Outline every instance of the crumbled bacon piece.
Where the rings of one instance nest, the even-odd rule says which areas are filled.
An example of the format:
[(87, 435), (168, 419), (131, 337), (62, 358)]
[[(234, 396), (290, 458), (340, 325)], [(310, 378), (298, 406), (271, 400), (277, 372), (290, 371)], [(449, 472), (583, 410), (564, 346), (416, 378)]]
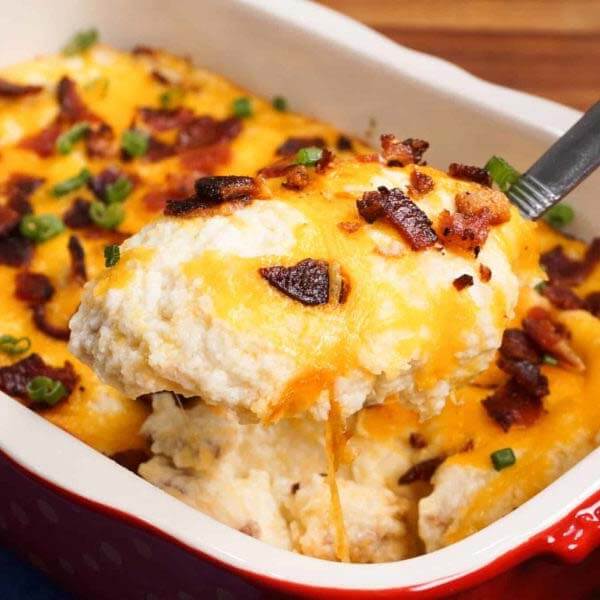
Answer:
[(91, 158), (109, 158), (116, 157), (118, 153), (114, 132), (111, 126), (105, 123), (101, 123), (92, 127), (85, 139), (85, 144), (87, 155)]
[(422, 481), (429, 482), (437, 469), (445, 460), (445, 456), (441, 455), (433, 458), (427, 459), (416, 464), (411, 467), (397, 480), (400, 485), (406, 485), (418, 481)]
[(87, 280), (87, 273), (85, 261), (85, 251), (79, 239), (75, 236), (71, 235), (68, 242), (68, 248), (70, 259), (70, 267), (71, 277), (76, 281), (83, 285)]
[(175, 155), (177, 150), (175, 146), (162, 141), (151, 135), (148, 139), (148, 148), (144, 158), (151, 162), (157, 162), (171, 157)]
[(32, 213), (32, 207), (30, 203), (29, 198), (43, 183), (45, 179), (20, 173), (14, 173), (8, 179), (3, 186), (4, 193), (8, 198), (8, 207), (14, 210), (21, 215)]
[(163, 187), (152, 189), (143, 197), (142, 201), (147, 210), (154, 212), (163, 211), (168, 200), (183, 200), (193, 195), (195, 181), (199, 178), (193, 173), (187, 173), (183, 175), (168, 175)]
[(336, 146), (337, 150), (342, 151), (347, 151), (349, 152), (353, 150), (353, 145), (352, 140), (348, 137), (344, 135), (340, 135), (336, 142)]
[(54, 367), (47, 365), (38, 354), (34, 353), (21, 360), (9, 366), (0, 367), (0, 390), (11, 396), (19, 398), (28, 404), (32, 403), (27, 394), (27, 385), (34, 377), (42, 376), (61, 381), (67, 390), (69, 395), (73, 390), (78, 382), (78, 377), (71, 363), (66, 361), (62, 367)]
[(488, 215), (485, 211), (478, 215), (474, 215), (468, 216), (458, 212), (453, 214), (446, 210), (443, 210), (439, 217), (438, 226), (438, 235), (445, 246), (457, 248), (468, 251), (477, 251), (486, 241), (489, 231), (489, 219)]
[(434, 189), (434, 180), (427, 174), (414, 169), (410, 176), (409, 194), (419, 196), (428, 193)]
[(308, 258), (290, 267), (280, 266), (267, 267), (259, 269), (259, 273), (271, 285), (289, 297), (300, 302), (305, 305), (314, 306), (329, 303), (329, 264), (325, 261)]
[(24, 266), (28, 264), (33, 256), (34, 246), (32, 241), (16, 233), (5, 237), (0, 238), (0, 264), (16, 267)]
[(37, 94), (43, 90), (42, 86), (37, 85), (19, 84), (0, 78), (0, 97), (5, 98), (17, 98), (29, 95)]
[(477, 189), (479, 190), (461, 192), (457, 194), (455, 200), (457, 212), (467, 216), (476, 216), (486, 213), (490, 225), (499, 225), (510, 220), (510, 205), (508, 200), (502, 192), (491, 189)]
[(310, 182), (309, 172), (306, 166), (302, 165), (295, 165), (287, 169), (285, 179), (282, 185), (288, 189), (300, 191), (304, 189)]
[(325, 173), (333, 161), (334, 155), (332, 151), (326, 148), (322, 152), (321, 158), (317, 161), (315, 165), (315, 169), (317, 173), (321, 174)]
[(91, 121), (96, 121), (99, 119), (92, 113), (91, 113), (79, 95), (75, 81), (65, 75), (60, 80), (58, 84), (56, 94), (60, 109), (60, 116), (69, 123), (73, 123), (86, 120)]
[(194, 113), (189, 109), (184, 107), (172, 108), (173, 109), (142, 107), (137, 109), (142, 121), (147, 124), (150, 128), (156, 132), (162, 132), (174, 129), (178, 129), (187, 125), (194, 120)]
[(324, 148), (326, 144), (324, 139), (321, 137), (290, 137), (283, 142), (276, 150), (276, 155), (284, 157), (294, 156), (300, 149), (310, 147)]
[(474, 285), (474, 280), (472, 276), (468, 274), (464, 274), (453, 280), (453, 286), (459, 291), (461, 291), (467, 287)]
[(364, 193), (361, 200), (357, 201), (358, 212), (369, 224), (380, 218), (384, 219), (400, 232), (402, 236), (413, 250), (420, 250), (431, 246), (437, 241), (437, 237), (431, 226), (431, 222), (424, 211), (423, 211), (397, 188), (390, 190), (382, 185), (377, 191)]
[(409, 164), (420, 164), (423, 155), (429, 146), (428, 142), (414, 138), (408, 138), (402, 141), (392, 134), (383, 134), (381, 137), (382, 156), (389, 166), (405, 166)]
[(526, 361), (536, 364), (540, 362), (540, 354), (538, 350), (524, 331), (520, 329), (511, 328), (504, 331), (501, 344), (499, 351), (503, 358), (510, 361)]
[(409, 445), (414, 449), (424, 449), (427, 445), (427, 441), (423, 435), (418, 432), (412, 432), (409, 436)]
[(479, 264), (479, 275), (482, 282), (486, 283), (490, 281), (492, 276), (492, 272), (490, 268), (483, 264)]
[(541, 397), (530, 394), (518, 384), (515, 380), (511, 379), (505, 384), (498, 388), (493, 394), (482, 401), (483, 406), (488, 414), (504, 431), (508, 431), (513, 425), (528, 426), (534, 423), (543, 413), (543, 405)]
[(106, 201), (106, 191), (108, 186), (113, 184), (120, 178), (124, 176), (124, 173), (117, 167), (113, 166), (109, 166), (90, 178), (87, 183), (88, 188), (90, 189), (99, 200)]
[(296, 164), (292, 159), (288, 158), (283, 158), (270, 165), (266, 166), (259, 170), (258, 174), (265, 178), (270, 178), (283, 177), (288, 171), (296, 166)]
[(541, 372), (539, 365), (525, 360), (506, 360), (501, 355), (498, 361), (498, 367), (511, 376), (513, 381), (521, 388), (534, 396), (541, 398), (549, 394), (548, 380)]
[(414, 164), (420, 164), (422, 165), (427, 164), (421, 159), (429, 147), (429, 143), (424, 140), (416, 138), (408, 138), (404, 139), (402, 143), (410, 147), (413, 155), (413, 160)]
[(0, 237), (6, 236), (12, 231), (14, 230), (20, 221), (21, 216), (18, 212), (11, 208), (7, 206), (0, 206)]
[(584, 303), (584, 309), (600, 319), (600, 292), (593, 292), (586, 296)]
[(140, 465), (151, 458), (151, 454), (145, 449), (127, 449), (111, 455), (110, 458), (126, 469), (137, 474)]
[(91, 203), (83, 198), (78, 197), (75, 198), (70, 207), (63, 215), (63, 222), (69, 227), (73, 229), (80, 229), (90, 227), (94, 224), (89, 214)]
[(237, 137), (243, 128), (242, 122), (239, 118), (233, 117), (220, 121), (208, 116), (200, 116), (186, 122), (179, 130), (176, 145), (179, 152), (186, 150), (215, 145), (219, 143), (231, 141)]
[(458, 179), (472, 181), (478, 183), (487, 187), (491, 187), (492, 183), (491, 177), (487, 170), (479, 167), (466, 165), (458, 163), (451, 163), (448, 169), (448, 173), (450, 176)]
[(167, 76), (157, 69), (153, 69), (150, 73), (150, 75), (154, 80), (163, 85), (173, 85), (171, 81)]
[(562, 310), (575, 310), (583, 308), (584, 302), (578, 295), (569, 288), (563, 285), (556, 283), (553, 283), (543, 286), (541, 294), (545, 297), (556, 307)]
[(542, 255), (540, 261), (547, 273), (551, 281), (560, 283), (564, 285), (575, 285), (581, 283), (593, 270), (600, 261), (600, 238), (595, 238), (588, 247), (582, 260), (573, 259), (565, 254), (562, 246), (557, 246)]
[(38, 132), (21, 140), (19, 144), (20, 147), (31, 151), (43, 158), (47, 158), (53, 154), (55, 150), (57, 140), (62, 131), (62, 125), (57, 119)]
[(28, 303), (31, 305), (36, 305), (48, 302), (54, 294), (55, 290), (49, 278), (44, 274), (25, 271), (17, 274), (15, 280), (15, 296), (20, 300)]
[(34, 323), (39, 330), (48, 336), (61, 341), (69, 341), (70, 335), (70, 331), (68, 327), (64, 328), (53, 324), (48, 321), (46, 311), (46, 306), (43, 304), (38, 304), (33, 307), (33, 319)]

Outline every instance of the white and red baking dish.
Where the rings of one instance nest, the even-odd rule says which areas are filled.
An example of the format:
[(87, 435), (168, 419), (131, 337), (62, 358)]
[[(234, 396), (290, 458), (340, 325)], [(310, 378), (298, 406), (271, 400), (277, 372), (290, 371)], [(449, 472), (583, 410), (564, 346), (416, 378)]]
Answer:
[[(561, 560), (575, 562), (588, 558), (588, 582), (600, 584), (599, 552), (588, 557), (600, 544), (600, 448), (586, 458), (549, 487), (509, 515), (476, 534), (447, 548), (403, 562), (373, 565), (336, 564), (276, 549), (216, 522), (148, 484), (4, 395), (0, 395), (0, 538), (13, 545), (82, 598), (124, 599), (261, 598), (277, 593), (326, 598), (373, 598), (438, 597), (477, 585), (531, 557), (554, 552)], [(98, 26), (104, 40), (124, 49), (140, 42), (191, 55), (198, 62), (267, 97), (284, 92), (298, 111), (311, 114), (361, 136), (367, 129), (419, 136), (432, 142), (431, 163), (443, 167), (452, 160), (481, 165), (492, 153), (504, 156), (523, 169), (580, 116), (578, 111), (481, 81), (441, 60), (400, 47), (351, 20), (312, 3), (300, 0), (173, 0), (168, 3), (149, 0), (59, 0), (25, 0), (0, 3), (0, 59), (5, 65), (55, 50), (74, 31), (90, 25)], [(600, 177), (595, 175), (573, 194), (577, 213), (572, 232), (587, 238), (600, 229), (600, 206), (595, 200)]]

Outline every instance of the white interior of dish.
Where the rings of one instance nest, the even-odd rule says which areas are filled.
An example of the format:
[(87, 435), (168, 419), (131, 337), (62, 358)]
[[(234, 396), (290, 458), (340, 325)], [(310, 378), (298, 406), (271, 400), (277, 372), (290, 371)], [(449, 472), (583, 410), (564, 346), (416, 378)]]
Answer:
[[(0, 37), (0, 59), (5, 65), (55, 50), (76, 30), (92, 25), (99, 28), (105, 41), (126, 49), (140, 42), (191, 55), (199, 65), (206, 66), (265, 96), (284, 94), (296, 110), (327, 120), (352, 133), (363, 134), (374, 117), (377, 130), (424, 138), (433, 144), (427, 157), (431, 164), (445, 168), (450, 161), (480, 164), (496, 153), (523, 170), (580, 115), (576, 110), (484, 82), (443, 61), (398, 46), (362, 26), (327, 9), (302, 0), (173, 0), (167, 4), (150, 0), (55, 0), (22, 0), (16, 3), (2, 2), (0, 30), (11, 33)], [(187, 544), (236, 567), (275, 578), (321, 587), (372, 589), (412, 586), (425, 588), (481, 567), (555, 522), (600, 487), (600, 449), (593, 453), (536, 497), (488, 528), (444, 550), (398, 563), (373, 565), (346, 565), (325, 562), (273, 548), (214, 521), (140, 479), (0, 393), (0, 448), (29, 470), (74, 493), (134, 515)], [(600, 186), (600, 174), (594, 175), (575, 192), (571, 201), (577, 210), (572, 232), (587, 238), (599, 230), (600, 210), (594, 190)]]

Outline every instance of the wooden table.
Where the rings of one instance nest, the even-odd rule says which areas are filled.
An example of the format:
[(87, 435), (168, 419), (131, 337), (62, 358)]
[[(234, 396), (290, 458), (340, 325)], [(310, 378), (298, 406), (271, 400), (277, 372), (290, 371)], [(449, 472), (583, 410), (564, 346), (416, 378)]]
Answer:
[(485, 79), (555, 100), (583, 110), (600, 99), (600, 0), (321, 0), (322, 3), (365, 23), (403, 45), (444, 58)]

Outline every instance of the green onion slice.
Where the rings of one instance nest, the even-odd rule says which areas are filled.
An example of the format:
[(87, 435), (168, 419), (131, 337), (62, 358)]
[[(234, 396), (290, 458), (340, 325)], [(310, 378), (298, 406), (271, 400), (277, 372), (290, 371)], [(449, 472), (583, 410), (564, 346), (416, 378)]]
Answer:
[(313, 146), (303, 148), (299, 149), (296, 155), (295, 159), (295, 163), (300, 165), (311, 166), (315, 165), (322, 157), (323, 151), (320, 147)]
[(241, 118), (246, 118), (252, 116), (253, 112), (252, 104), (250, 98), (246, 97), (241, 97), (234, 100), (232, 106), (232, 111), (235, 116)]
[(121, 176), (114, 182), (106, 187), (105, 197), (108, 204), (124, 201), (129, 195), (133, 189), (133, 183), (127, 177)]
[(129, 129), (122, 132), (121, 143), (122, 149), (131, 157), (139, 157), (144, 156), (147, 152), (149, 144), (149, 137), (145, 132), (134, 129)]
[(75, 144), (84, 137), (86, 136), (90, 129), (89, 123), (85, 122), (81, 122), (76, 124), (58, 138), (56, 144), (58, 152), (62, 154), (68, 154), (72, 151)]
[(20, 223), (20, 233), (25, 237), (37, 243), (42, 243), (60, 234), (65, 228), (63, 221), (57, 216), (53, 214), (46, 214), (36, 215), (30, 214), (24, 216)]
[(559, 361), (553, 356), (549, 354), (544, 354), (542, 357), (542, 362), (545, 364), (549, 365), (554, 366), (558, 365)]
[(547, 281), (539, 281), (534, 287), (535, 291), (540, 294), (542, 294), (545, 288), (547, 287), (548, 283)]
[(10, 355), (18, 355), (27, 352), (31, 347), (31, 340), (27, 337), (22, 337), (18, 338), (11, 335), (3, 334), (5, 335), (0, 335), (0, 352)]
[(520, 173), (515, 169), (506, 161), (502, 158), (497, 156), (492, 156), (488, 161), (484, 167), (488, 172), (493, 180), (504, 193), (520, 178)]
[(505, 448), (496, 451), (491, 454), (490, 457), (495, 470), (499, 471), (510, 466), (514, 465), (516, 462), (516, 457), (512, 449), (513, 448)]
[(30, 380), (26, 387), (29, 398), (34, 402), (38, 402), (47, 404), (53, 406), (68, 394), (67, 389), (61, 381), (52, 379), (45, 376), (37, 376)]
[(90, 217), (94, 223), (103, 228), (108, 229), (114, 229), (120, 225), (124, 219), (125, 216), (125, 212), (121, 203), (117, 202), (107, 205), (102, 202), (96, 201), (91, 204), (89, 212)]
[(285, 112), (288, 108), (288, 104), (287, 99), (281, 96), (275, 96), (272, 100), (272, 105), (274, 109), (280, 112)]
[(76, 33), (63, 48), (62, 53), (67, 56), (73, 56), (81, 53), (88, 49), (98, 42), (99, 36), (97, 29), (91, 28)]
[(91, 177), (91, 173), (87, 168), (83, 168), (78, 174), (55, 185), (52, 189), (52, 194), (57, 197), (63, 196), (76, 190), (85, 185)]
[(544, 216), (544, 218), (553, 228), (561, 228), (567, 226), (574, 220), (575, 214), (573, 208), (569, 205), (564, 203), (560, 203), (549, 209)]
[(120, 258), (120, 249), (118, 245), (112, 244), (104, 247), (105, 267), (109, 268), (115, 266), (119, 262)]

